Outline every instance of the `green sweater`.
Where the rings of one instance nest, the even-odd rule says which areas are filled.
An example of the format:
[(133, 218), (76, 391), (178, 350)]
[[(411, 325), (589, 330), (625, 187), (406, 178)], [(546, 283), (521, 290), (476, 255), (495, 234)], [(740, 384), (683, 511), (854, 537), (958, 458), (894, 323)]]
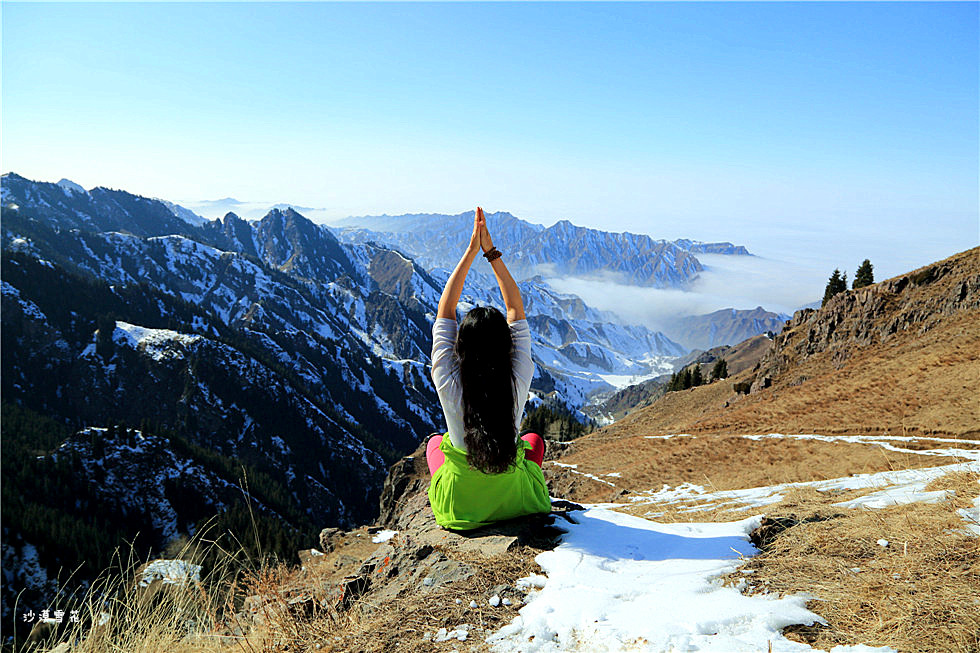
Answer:
[(437, 523), (443, 527), (458, 530), (470, 530), (495, 522), (535, 513), (545, 513), (551, 510), (550, 498), (541, 468), (535, 463), (525, 459), (525, 450), (531, 448), (530, 443), (520, 439), (515, 465), (505, 472), (497, 474), (488, 474), (470, 467), (465, 452), (453, 446), (447, 434), (439, 447), (445, 456), (445, 461), (432, 477), (428, 494)]

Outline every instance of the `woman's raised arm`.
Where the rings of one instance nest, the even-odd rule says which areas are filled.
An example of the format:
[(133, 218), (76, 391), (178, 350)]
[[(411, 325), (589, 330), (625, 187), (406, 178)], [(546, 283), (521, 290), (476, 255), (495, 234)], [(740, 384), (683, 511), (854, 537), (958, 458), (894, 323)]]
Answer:
[(471, 265), (480, 249), (480, 236), (481, 230), (485, 229), (485, 220), (482, 209), (478, 209), (475, 219), (473, 232), (468, 246), (459, 262), (447, 281), (439, 302), (437, 317), (456, 319), (456, 308), (461, 295), (465, 280)]
[[(507, 318), (508, 322), (526, 319), (522, 297), (518, 287), (499, 254), (490, 263), (495, 275), (502, 294), (503, 300), (507, 310)], [(477, 207), (477, 219), (480, 225), (480, 245), (485, 253), (494, 248), (486, 223), (485, 217), (482, 208)]]

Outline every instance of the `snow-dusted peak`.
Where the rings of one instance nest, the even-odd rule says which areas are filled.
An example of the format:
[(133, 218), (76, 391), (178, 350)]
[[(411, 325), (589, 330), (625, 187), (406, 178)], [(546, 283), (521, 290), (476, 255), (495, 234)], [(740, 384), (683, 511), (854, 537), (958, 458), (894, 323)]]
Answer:
[(183, 348), (201, 340), (200, 336), (184, 334), (166, 329), (152, 329), (119, 321), (117, 321), (113, 339), (116, 343), (127, 345), (135, 350), (142, 351), (157, 361), (183, 358)]
[(194, 226), (199, 226), (207, 222), (207, 219), (188, 209), (182, 206), (166, 200), (153, 198), (165, 205), (169, 211), (175, 216)]
[(63, 178), (56, 184), (67, 192), (65, 193), (70, 195), (71, 192), (84, 195), (88, 193), (82, 186), (66, 178)]

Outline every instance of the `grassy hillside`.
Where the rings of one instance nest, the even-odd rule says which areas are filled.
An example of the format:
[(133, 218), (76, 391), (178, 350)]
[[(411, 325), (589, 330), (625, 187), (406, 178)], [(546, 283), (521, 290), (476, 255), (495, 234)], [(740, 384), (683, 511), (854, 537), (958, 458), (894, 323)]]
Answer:
[[(980, 402), (976, 400), (980, 375), (980, 247), (912, 272), (868, 287), (838, 295), (819, 311), (799, 311), (763, 358), (759, 371), (747, 370), (723, 382), (672, 394), (600, 431), (595, 437), (663, 434), (681, 432), (708, 433), (740, 432), (942, 434), (957, 437), (980, 437)], [(734, 384), (753, 380), (753, 392), (747, 396), (734, 393)]]

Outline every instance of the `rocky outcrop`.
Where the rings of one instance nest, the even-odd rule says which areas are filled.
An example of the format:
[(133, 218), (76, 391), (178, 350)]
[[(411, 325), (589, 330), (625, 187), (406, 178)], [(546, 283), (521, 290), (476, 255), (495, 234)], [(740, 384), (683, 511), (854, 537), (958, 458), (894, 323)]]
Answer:
[(414, 453), (402, 458), (391, 467), (382, 487), (380, 502), (380, 513), (376, 524), (385, 528), (397, 529), (400, 524), (416, 512), (417, 507), (407, 508), (406, 504), (419, 495), (425, 496), (428, 486), (428, 470), (425, 459), (425, 447), (427, 440), (426, 438)]
[[(321, 550), (299, 551), (302, 569), (293, 582), (272, 593), (245, 597), (243, 608), (223, 627), (226, 633), (239, 635), (253, 626), (287, 615), (309, 617), (325, 611), (337, 614), (356, 609), (368, 613), (389, 601), (408, 596), (424, 601), (451, 587), (461, 586), (485, 569), (486, 561), (510, 555), (520, 547), (538, 551), (554, 548), (564, 530), (560, 524), (575, 521), (571, 513), (583, 507), (567, 501), (554, 501), (552, 513), (532, 515), (465, 532), (445, 530), (437, 525), (428, 502), (429, 473), (425, 461), (425, 441), (412, 455), (404, 457), (392, 466), (383, 486), (379, 519), (375, 525), (347, 531), (328, 527), (320, 533)], [(520, 605), (525, 592), (508, 584), (492, 587), (491, 594), (510, 605)]]
[(796, 312), (773, 341), (773, 346), (762, 358), (752, 386), (753, 392), (770, 386), (781, 373), (817, 354), (830, 351), (835, 365), (840, 369), (857, 349), (876, 343), (886, 343), (898, 333), (923, 334), (940, 324), (947, 317), (956, 313), (980, 308), (980, 248), (975, 248), (904, 275), (856, 290), (849, 290), (834, 296), (820, 309), (804, 309)]

